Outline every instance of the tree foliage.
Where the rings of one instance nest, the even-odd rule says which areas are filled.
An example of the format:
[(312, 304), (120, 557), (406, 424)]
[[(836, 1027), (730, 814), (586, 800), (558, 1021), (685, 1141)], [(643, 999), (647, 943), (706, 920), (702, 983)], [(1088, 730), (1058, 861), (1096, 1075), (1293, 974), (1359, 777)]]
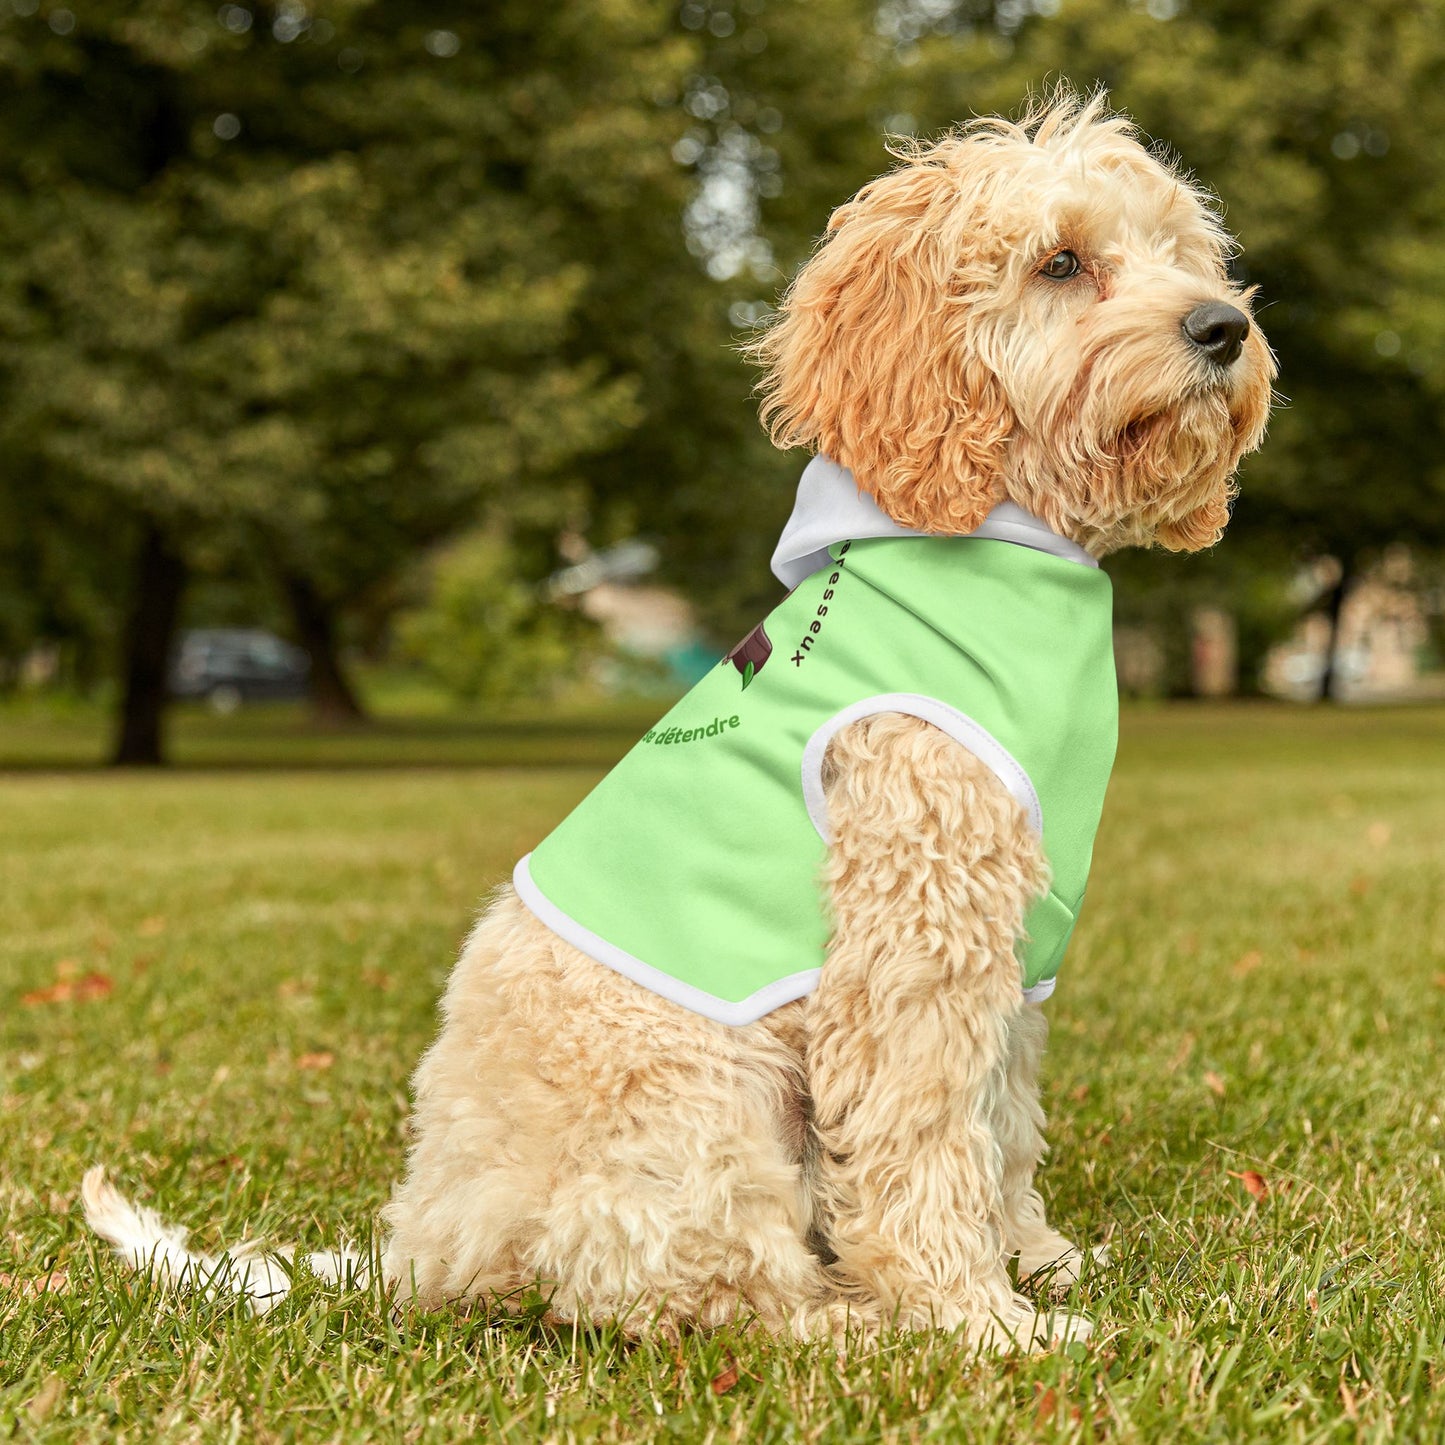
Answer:
[[(735, 345), (772, 302), (839, 202), (887, 164), (884, 131), (933, 132), (974, 112), (1016, 109), (1023, 94), (1060, 77), (1101, 85), (1226, 199), (1287, 397), (1263, 453), (1248, 465), (1234, 531), (1252, 559), (1331, 553), (1349, 565), (1395, 537), (1444, 547), (1445, 302), (1436, 279), (1445, 201), (1443, 0), (1063, 0), (499, 0), (447, 17), (412, 0), (202, 5), (191, 0), (89, 0), (85, 8), (12, 0), (0, 7), (0, 654), (14, 657), (34, 638), (72, 639), (78, 674), (117, 673), (116, 644), (145, 598), (137, 562), (159, 543), (190, 572), (267, 575), (323, 638), (347, 615), (384, 616), (400, 597), (398, 579), (422, 550), (477, 525), (499, 530), (540, 575), (564, 523), (600, 544), (635, 531), (659, 538), (670, 573), (729, 636), (768, 598), (765, 563), (799, 466), (763, 440)], [(1179, 596), (1242, 595), (1241, 568), (1173, 559)], [(1117, 566), (1127, 597), (1157, 586), (1148, 559)]]
[[(643, 377), (589, 339), (601, 292), (618, 283), (596, 248), (601, 227), (675, 237), (687, 180), (669, 156), (679, 119), (657, 96), (680, 92), (691, 52), (666, 7), (649, 0), (491, 5), (447, 31), (433, 28), (430, 6), (352, 3), (312, 16), (296, 3), (256, 12), (230, 4), (213, 13), (165, 0), (0, 19), (0, 364), (8, 505), (25, 510), (27, 494), (67, 493), (114, 518), (110, 544), (159, 528), (188, 559), (260, 551), (282, 574), (299, 573), (337, 607), (385, 588), (419, 548), (490, 512), (554, 528), (579, 502), (578, 462), (642, 422)], [(15, 571), (9, 593), (22, 595), (30, 579)]]
[(469, 703), (494, 703), (548, 695), (577, 672), (582, 658), (599, 653), (595, 628), (579, 613), (546, 605), (535, 586), (516, 571), (516, 557), (503, 538), (480, 530), (459, 538), (430, 558), (425, 599), (399, 613), (396, 624), (401, 650), (454, 697)]

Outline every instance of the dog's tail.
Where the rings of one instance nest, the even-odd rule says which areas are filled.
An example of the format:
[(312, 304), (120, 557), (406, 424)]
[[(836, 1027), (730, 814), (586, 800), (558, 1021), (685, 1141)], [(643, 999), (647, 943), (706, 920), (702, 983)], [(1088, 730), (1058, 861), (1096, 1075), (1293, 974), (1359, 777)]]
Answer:
[[(166, 1223), (154, 1210), (132, 1204), (107, 1180), (105, 1166), (97, 1165), (88, 1170), (82, 1182), (81, 1196), (86, 1222), (128, 1265), (171, 1287), (198, 1290), (208, 1298), (230, 1295), (244, 1298), (254, 1313), (265, 1314), (285, 1297), (291, 1286), (295, 1252), (291, 1246), (269, 1250), (254, 1242), (214, 1255), (197, 1254), (187, 1248), (187, 1229)], [(370, 1277), (370, 1260), (353, 1249), (344, 1248), (305, 1255), (310, 1271), (329, 1283), (364, 1285)]]

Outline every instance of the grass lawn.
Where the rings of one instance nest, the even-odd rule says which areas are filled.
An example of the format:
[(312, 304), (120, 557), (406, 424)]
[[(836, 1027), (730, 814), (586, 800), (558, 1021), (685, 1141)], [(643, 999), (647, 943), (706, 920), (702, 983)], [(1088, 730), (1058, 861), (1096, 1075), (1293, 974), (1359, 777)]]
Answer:
[[(1056, 997), (1046, 1091), (1055, 1148), (1044, 1181), (1059, 1226), (1114, 1253), (1078, 1290), (1098, 1334), (1075, 1354), (978, 1362), (949, 1337), (908, 1337), (840, 1365), (831, 1351), (727, 1336), (693, 1339), (679, 1352), (454, 1313), (395, 1319), (372, 1292), (332, 1292), (309, 1279), (262, 1321), (228, 1304), (160, 1298), (87, 1241), (75, 1211), (81, 1171), (103, 1159), (132, 1194), (191, 1227), (204, 1248), (252, 1231), (317, 1247), (366, 1230), (403, 1160), (407, 1073), (432, 1032), (434, 1000), (477, 903), (636, 733), (637, 717), (554, 719), (546, 727), (401, 729), (328, 747), (276, 724), (193, 722), (176, 750), (193, 768), (157, 777), (43, 769), (0, 776), (0, 1437), (30, 1440), (785, 1440), (1437, 1441), (1445, 1439), (1445, 1089), (1445, 710), (1303, 711), (1261, 708), (1130, 711), (1099, 847), (1090, 901)], [(0, 756), (43, 766), (85, 755), (24, 720), (0, 724)]]

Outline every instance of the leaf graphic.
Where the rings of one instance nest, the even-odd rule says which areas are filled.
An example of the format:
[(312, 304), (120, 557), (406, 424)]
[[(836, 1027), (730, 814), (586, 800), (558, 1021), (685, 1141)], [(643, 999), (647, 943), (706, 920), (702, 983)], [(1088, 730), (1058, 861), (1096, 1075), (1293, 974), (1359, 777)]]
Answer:
[(747, 662), (743, 673), (742, 687), (745, 691), (755, 676), (755, 666), (753, 662)]

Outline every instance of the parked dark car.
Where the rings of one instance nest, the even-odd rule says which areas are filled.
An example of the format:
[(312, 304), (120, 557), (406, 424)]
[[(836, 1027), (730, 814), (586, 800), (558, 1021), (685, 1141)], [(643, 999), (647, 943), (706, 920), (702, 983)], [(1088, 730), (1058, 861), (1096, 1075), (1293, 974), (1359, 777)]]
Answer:
[(311, 661), (303, 650), (262, 629), (200, 629), (184, 633), (172, 663), (169, 684), (172, 696), (184, 699), (206, 699), (218, 712), (232, 712), (244, 702), (301, 698), (306, 695)]

